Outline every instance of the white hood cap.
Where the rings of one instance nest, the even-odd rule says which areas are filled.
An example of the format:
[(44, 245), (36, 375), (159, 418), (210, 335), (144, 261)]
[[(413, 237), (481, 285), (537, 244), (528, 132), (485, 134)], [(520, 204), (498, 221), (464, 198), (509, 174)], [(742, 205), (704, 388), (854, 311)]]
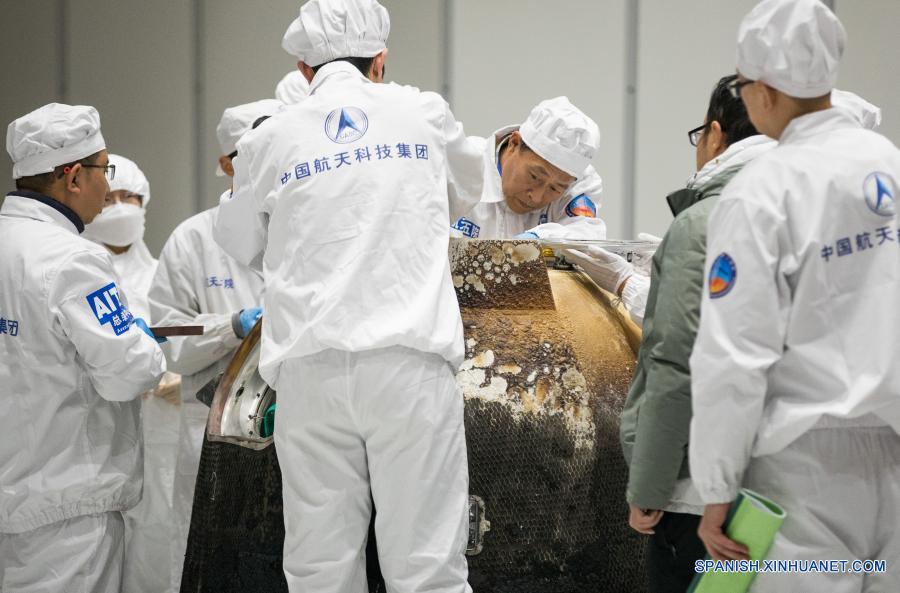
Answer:
[(838, 77), (839, 64), (846, 42), (845, 29), (832, 11), (819, 0), (762, 0), (744, 19), (739, 27), (736, 65), (739, 73), (748, 79), (761, 81), (791, 97), (800, 98), (813, 98), (825, 95), (834, 88)]
[(106, 145), (100, 130), (100, 119), (97, 110), (90, 106), (74, 106), (56, 103), (50, 103), (10, 123), (8, 127), (6, 147), (14, 165), (13, 179), (52, 172), (57, 166), (80, 160), (105, 149)]
[(309, 95), (310, 86), (304, 75), (298, 70), (294, 70), (285, 75), (277, 85), (275, 91), (275, 98), (286, 105), (296, 104)]
[(150, 188), (149, 183), (146, 177), (139, 167), (131, 160), (120, 155), (113, 154), (109, 154), (109, 163), (116, 166), (115, 178), (108, 182), (111, 191), (125, 190), (142, 196), (142, 205), (145, 209), (150, 199)]
[(534, 152), (544, 159), (577, 179), (581, 179), (599, 147), (600, 139), (600, 132), (596, 123), (576, 107), (565, 96), (543, 101), (534, 108), (519, 130), (523, 140)]
[(873, 130), (880, 126), (882, 118), (881, 109), (852, 92), (834, 89), (831, 96), (833, 106), (844, 110), (852, 114), (857, 121), (866, 129)]
[(297, 57), (312, 68), (339, 58), (356, 57), (366, 58), (373, 57), (385, 49), (390, 30), (390, 19), (387, 11), (377, 0), (310, 0), (301, 7), (299, 17), (292, 22), (283, 37), (282, 46), (288, 53)]
[[(282, 102), (275, 99), (266, 99), (236, 106), (225, 109), (216, 130), (217, 137), (222, 155), (228, 155), (235, 151), (237, 142), (245, 133), (251, 129), (254, 122), (262, 116), (272, 116), (279, 112), (283, 106)], [(225, 176), (220, 166), (216, 172), (216, 176)]]

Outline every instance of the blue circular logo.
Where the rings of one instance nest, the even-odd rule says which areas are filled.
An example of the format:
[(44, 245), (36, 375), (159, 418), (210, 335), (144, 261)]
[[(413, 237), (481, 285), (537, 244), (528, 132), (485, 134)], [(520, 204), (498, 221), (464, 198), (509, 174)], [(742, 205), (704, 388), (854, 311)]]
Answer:
[(876, 214), (886, 217), (893, 217), (896, 211), (895, 204), (895, 198), (897, 191), (897, 185), (891, 176), (882, 172), (874, 172), (867, 176), (863, 185), (863, 190), (866, 203), (870, 210)]
[(329, 139), (336, 143), (345, 144), (353, 142), (358, 140), (364, 136), (368, 127), (368, 119), (364, 112), (360, 109), (355, 107), (344, 107), (331, 111), (325, 121), (325, 132)]
[(730, 292), (736, 282), (737, 270), (735, 262), (728, 254), (723, 252), (714, 261), (711, 267), (709, 278), (709, 293), (711, 298), (719, 298), (724, 296)]

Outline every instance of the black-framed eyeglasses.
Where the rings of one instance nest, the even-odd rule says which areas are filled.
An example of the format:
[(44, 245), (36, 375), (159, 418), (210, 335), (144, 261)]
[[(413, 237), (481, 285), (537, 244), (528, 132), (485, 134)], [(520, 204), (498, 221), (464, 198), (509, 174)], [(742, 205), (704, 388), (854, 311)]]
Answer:
[(104, 174), (109, 181), (114, 180), (115, 176), (116, 166), (113, 164), (102, 165), (86, 164), (82, 163), (82, 167), (89, 168), (98, 168), (104, 170)]
[(693, 129), (688, 132), (688, 136), (690, 144), (695, 147), (698, 145), (703, 134), (707, 128), (709, 124), (706, 123)]
[(751, 80), (743, 80), (735, 79), (727, 84), (727, 87), (732, 97), (736, 99), (741, 99), (741, 91), (743, 87), (756, 81)]

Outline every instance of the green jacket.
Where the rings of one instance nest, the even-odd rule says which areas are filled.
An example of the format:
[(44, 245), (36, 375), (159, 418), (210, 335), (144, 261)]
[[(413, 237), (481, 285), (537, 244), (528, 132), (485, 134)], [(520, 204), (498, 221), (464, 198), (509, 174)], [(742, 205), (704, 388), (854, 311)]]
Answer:
[(629, 465), (628, 502), (642, 508), (663, 509), (668, 505), (677, 479), (688, 478), (688, 447), (691, 412), (691, 384), (689, 360), (698, 329), (705, 268), (707, 220), (723, 188), (742, 167), (742, 163), (719, 173), (704, 186), (672, 192), (667, 198), (675, 218), (652, 259), (651, 280), (643, 326), (643, 336), (636, 369), (621, 418), (620, 436), (625, 457)]

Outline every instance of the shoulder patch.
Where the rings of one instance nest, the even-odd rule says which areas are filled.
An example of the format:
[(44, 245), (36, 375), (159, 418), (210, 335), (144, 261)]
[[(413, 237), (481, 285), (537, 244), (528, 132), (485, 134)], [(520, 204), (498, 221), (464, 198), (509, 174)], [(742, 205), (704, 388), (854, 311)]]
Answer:
[(478, 238), (480, 233), (480, 227), (473, 222), (465, 218), (460, 218), (453, 227), (462, 232), (466, 236), (470, 238)]
[(133, 317), (129, 310), (121, 303), (118, 290), (115, 283), (111, 283), (88, 295), (86, 299), (94, 315), (100, 326), (109, 324), (117, 336), (129, 330), (133, 320)]
[(736, 282), (737, 270), (735, 262), (728, 254), (723, 252), (714, 260), (710, 270), (709, 279), (709, 292), (711, 298), (719, 298), (728, 294), (734, 286)]
[(570, 200), (565, 209), (566, 214), (570, 217), (580, 217), (596, 218), (597, 212), (596, 206), (586, 194), (581, 194)]

